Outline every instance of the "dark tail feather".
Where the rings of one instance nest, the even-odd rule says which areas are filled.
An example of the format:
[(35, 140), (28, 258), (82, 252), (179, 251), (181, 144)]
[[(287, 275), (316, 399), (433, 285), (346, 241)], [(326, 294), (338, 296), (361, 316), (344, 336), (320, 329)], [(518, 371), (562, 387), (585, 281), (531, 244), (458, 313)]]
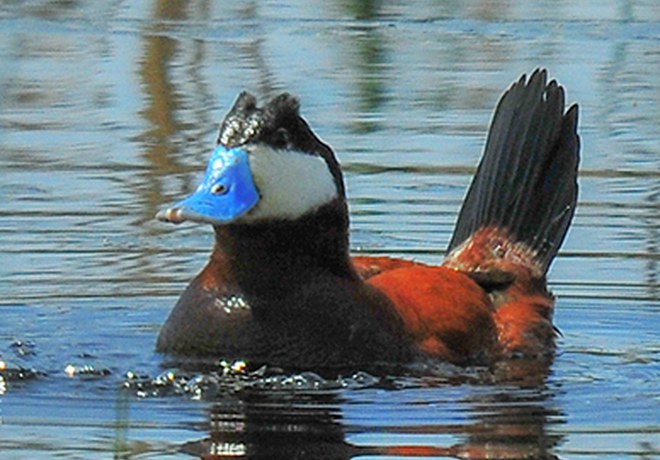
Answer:
[(563, 242), (575, 210), (577, 198), (577, 169), (579, 161), (580, 140), (577, 131), (578, 107), (574, 104), (565, 112), (564, 89), (553, 80), (548, 84), (546, 70), (536, 70), (527, 81), (524, 74), (501, 98), (492, 120), (484, 153), (461, 210), (448, 251), (453, 250), (479, 229), (488, 226), (495, 226), (506, 229), (516, 241), (524, 242), (537, 253), (537, 259), (546, 271)]

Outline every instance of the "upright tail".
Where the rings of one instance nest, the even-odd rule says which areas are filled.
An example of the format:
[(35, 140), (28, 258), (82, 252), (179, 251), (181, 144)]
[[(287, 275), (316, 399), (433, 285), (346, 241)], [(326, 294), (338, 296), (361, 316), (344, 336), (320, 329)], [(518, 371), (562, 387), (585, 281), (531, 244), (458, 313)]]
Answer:
[(514, 242), (522, 242), (531, 250), (543, 273), (546, 273), (565, 237), (576, 207), (578, 187), (577, 181), (580, 141), (577, 132), (578, 106), (574, 104), (565, 112), (564, 89), (554, 81), (547, 83), (547, 71), (538, 69), (527, 80), (525, 74), (506, 91), (499, 102), (492, 120), (484, 153), (459, 215), (448, 250), (450, 252), (467, 240), (478, 230), (490, 227), (505, 231)]

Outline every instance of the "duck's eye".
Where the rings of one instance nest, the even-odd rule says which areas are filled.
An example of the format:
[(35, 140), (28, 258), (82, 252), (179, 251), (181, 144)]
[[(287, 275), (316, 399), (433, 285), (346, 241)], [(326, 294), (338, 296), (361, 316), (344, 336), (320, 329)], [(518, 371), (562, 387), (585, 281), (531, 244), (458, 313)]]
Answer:
[(219, 195), (227, 193), (228, 189), (224, 184), (214, 184), (211, 189), (211, 193), (215, 194), (219, 194)]

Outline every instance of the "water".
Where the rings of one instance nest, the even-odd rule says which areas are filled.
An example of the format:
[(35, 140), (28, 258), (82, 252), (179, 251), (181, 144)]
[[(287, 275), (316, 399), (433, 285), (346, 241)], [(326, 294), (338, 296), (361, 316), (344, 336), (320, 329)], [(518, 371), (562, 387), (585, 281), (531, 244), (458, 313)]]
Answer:
[[(660, 451), (660, 336), (660, 147), (657, 140), (660, 123), (660, 8), (655, 1), (579, 2), (537, 0), (529, 2), (293, 2), (137, 2), (33, 1), (0, 3), (0, 360), (8, 366), (0, 383), (0, 458), (221, 458), (234, 455), (255, 458), (656, 458)], [(298, 374), (227, 363), (194, 370), (152, 352), (158, 330), (185, 284), (204, 265), (213, 237), (205, 226), (170, 227), (152, 219), (158, 208), (192, 190), (213, 147), (218, 123), (241, 89), (264, 94), (286, 89), (301, 96), (304, 115), (320, 136), (334, 146), (346, 171), (353, 222), (352, 244), (356, 250), (438, 262), (448, 241), (457, 210), (480, 153), (491, 111), (502, 90), (521, 74), (541, 65), (567, 87), (569, 101), (580, 101), (583, 150), (580, 205), (571, 232), (551, 272), (551, 285), (558, 298), (556, 322), (563, 333), (554, 363), (531, 378), (515, 379), (515, 370), (460, 369), (434, 362), (382, 374), (364, 371), (337, 376)]]

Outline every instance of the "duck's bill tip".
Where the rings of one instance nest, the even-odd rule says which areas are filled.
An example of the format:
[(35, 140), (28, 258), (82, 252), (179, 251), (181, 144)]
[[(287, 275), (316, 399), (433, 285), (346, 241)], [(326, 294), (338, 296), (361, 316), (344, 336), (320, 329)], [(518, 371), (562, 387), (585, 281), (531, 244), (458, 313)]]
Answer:
[(186, 219), (184, 216), (181, 208), (173, 207), (160, 210), (155, 216), (159, 221), (171, 223), (175, 224), (179, 224), (185, 221)]

